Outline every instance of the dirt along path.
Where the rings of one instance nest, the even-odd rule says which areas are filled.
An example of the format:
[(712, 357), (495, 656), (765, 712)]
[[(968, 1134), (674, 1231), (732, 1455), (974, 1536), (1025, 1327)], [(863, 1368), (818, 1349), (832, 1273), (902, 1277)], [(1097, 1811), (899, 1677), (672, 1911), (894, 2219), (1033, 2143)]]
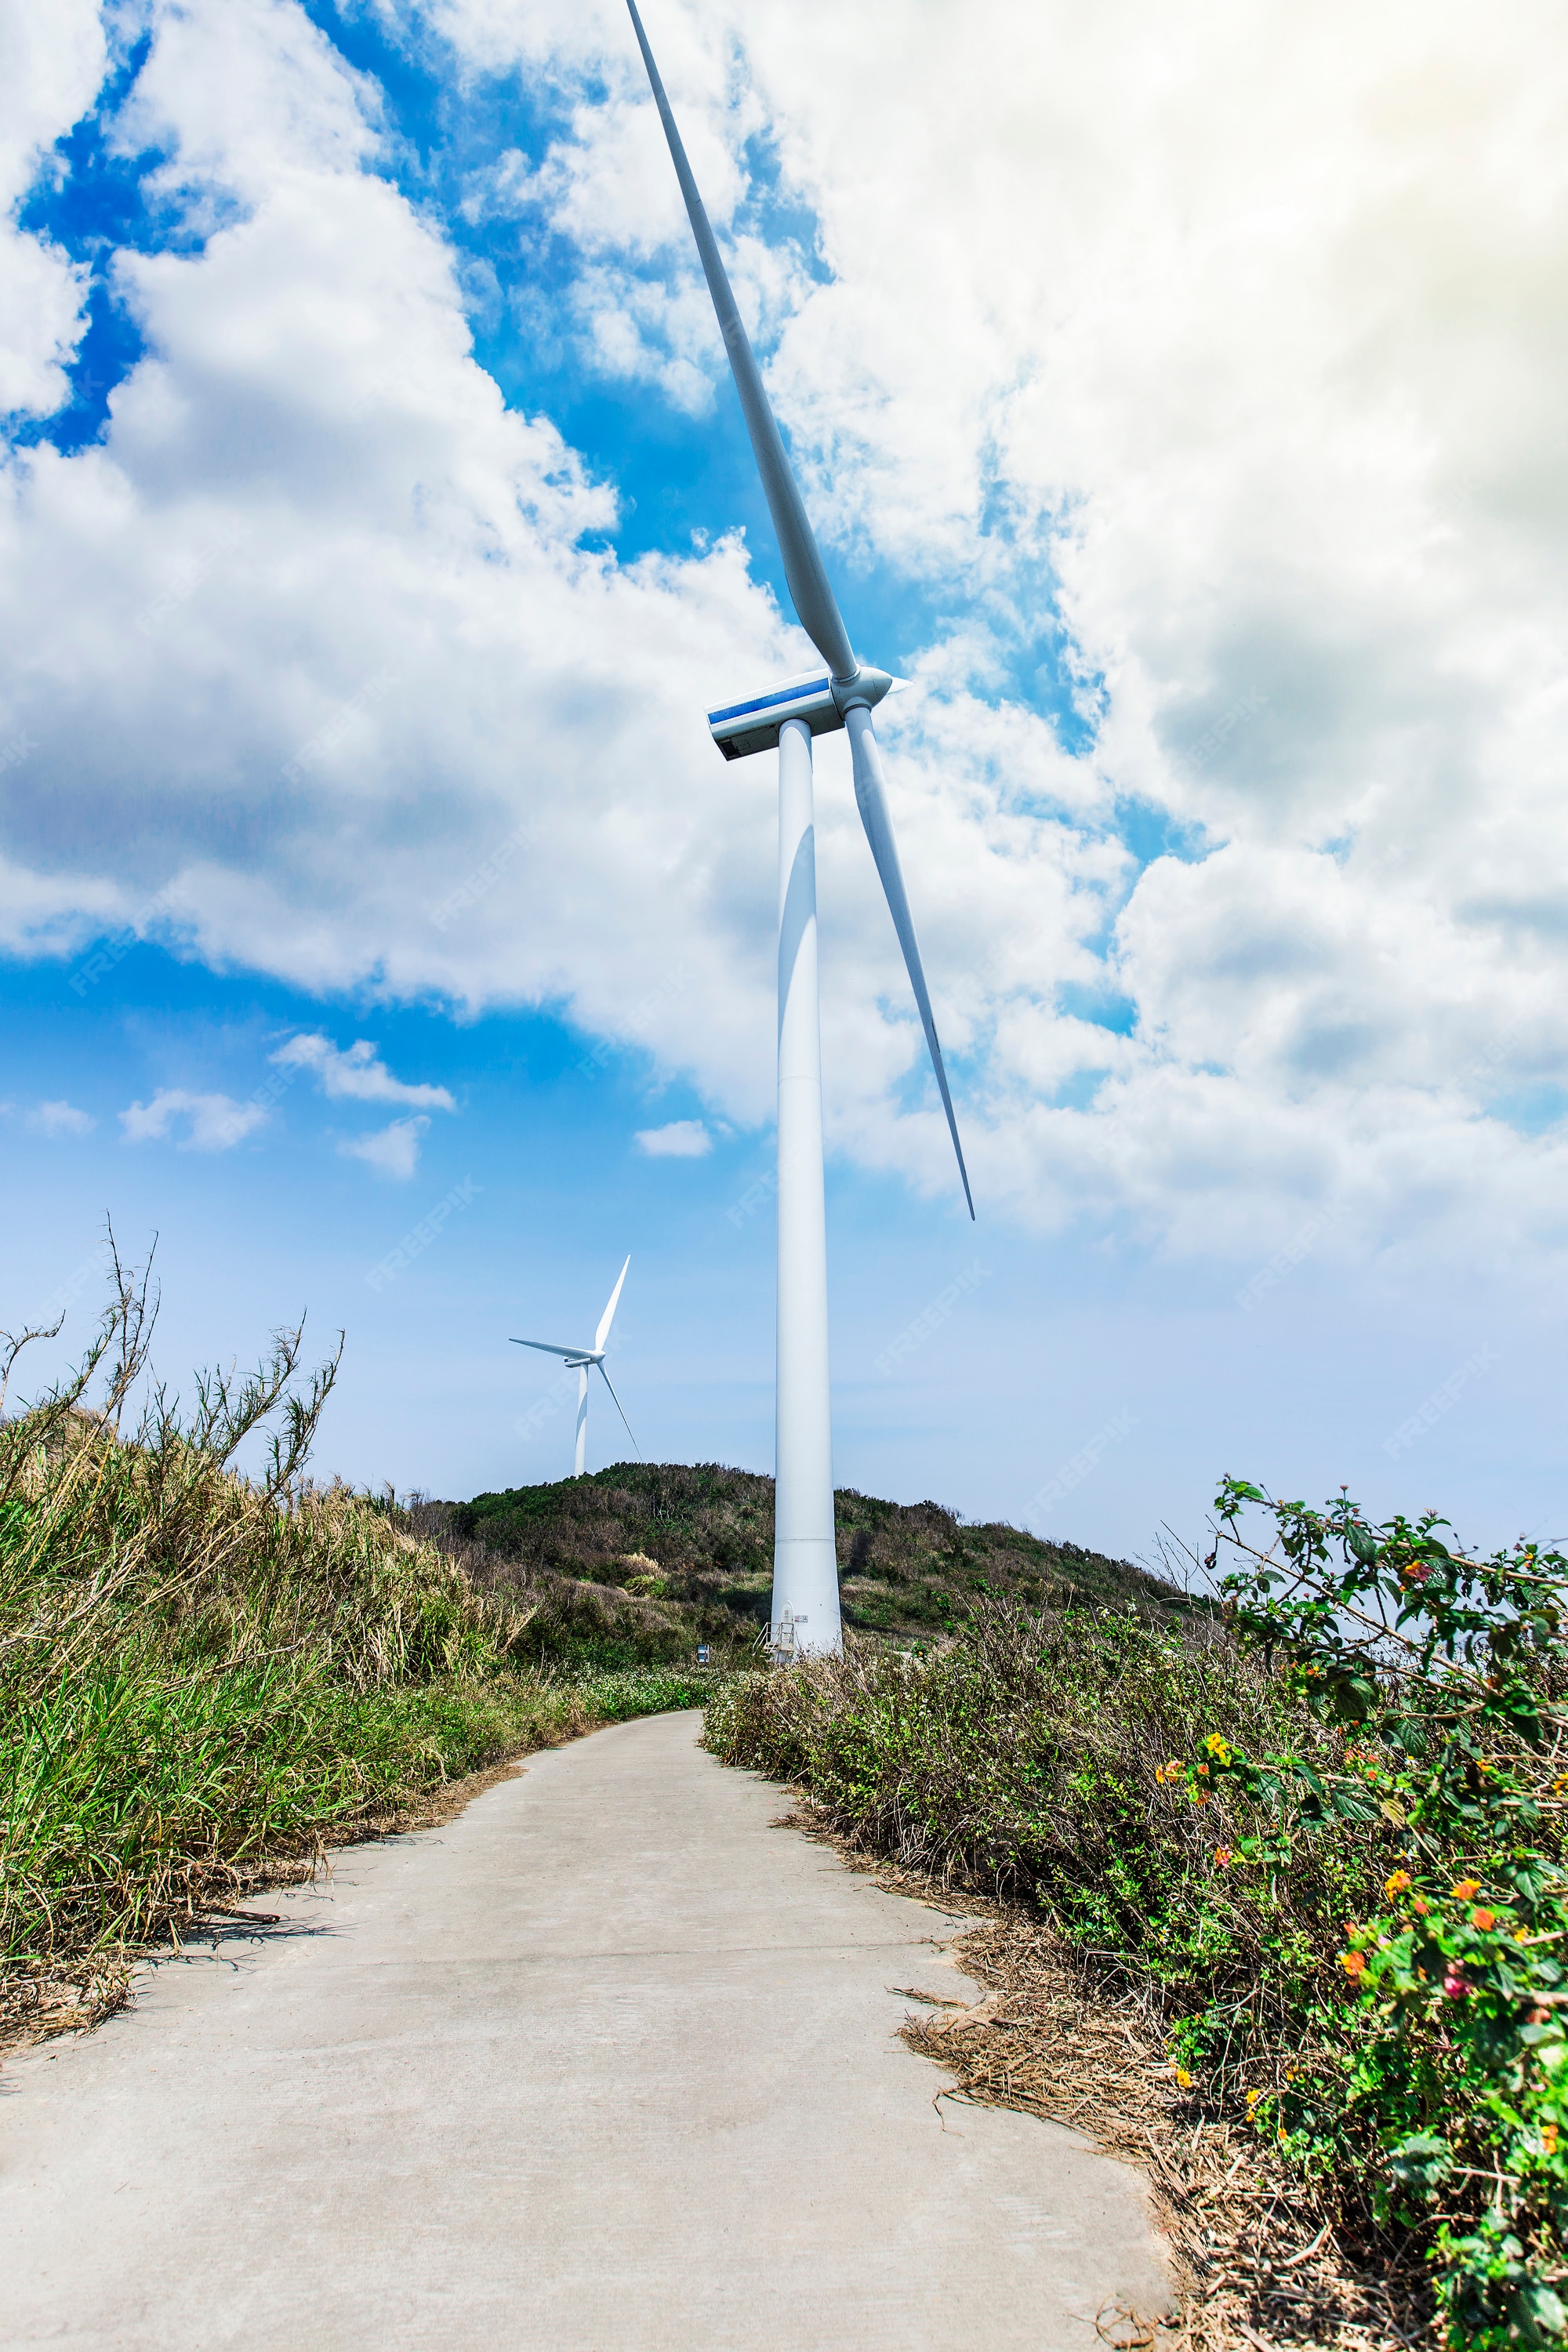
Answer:
[(935, 2101), (943, 2077), (897, 2039), (910, 1986), (977, 1999), (942, 1952), (960, 1924), (847, 1870), (826, 1848), (777, 1825), (782, 1792), (700, 1752), (697, 1714), (631, 1722), (534, 1758), (440, 1829), (339, 1852), (330, 1879), (256, 1900), (280, 1923), (226, 1932), (140, 1971), (135, 2005), (90, 2034), (26, 2051), (0, 2074), (0, 2344), (97, 2352), (1089, 2352), (1111, 2305), (1160, 2311), (1171, 2290), (1140, 2178), (1062, 2129), (1022, 2115)]

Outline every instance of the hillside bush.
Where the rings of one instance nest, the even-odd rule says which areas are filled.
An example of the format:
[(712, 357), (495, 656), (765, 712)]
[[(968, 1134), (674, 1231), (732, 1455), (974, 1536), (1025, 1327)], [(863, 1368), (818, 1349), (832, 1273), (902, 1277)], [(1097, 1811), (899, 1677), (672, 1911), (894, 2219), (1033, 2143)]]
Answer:
[[(706, 1642), (736, 1643), (760, 1635), (770, 1622), (775, 1499), (772, 1477), (719, 1465), (619, 1464), (585, 1476), (480, 1495), (467, 1502), (426, 1505), (456, 1539), (474, 1548), (476, 1580), (499, 1591), (515, 1578), (562, 1577), (684, 1604)], [(932, 1501), (903, 1506), (841, 1487), (834, 1496), (844, 1623), (859, 1630), (917, 1642), (942, 1638), (984, 1592), (1061, 1603), (1074, 1596), (1169, 1608), (1184, 1597), (1129, 1562), (1114, 1560), (1068, 1543), (1047, 1542), (1010, 1525), (972, 1523)]]
[(1162, 2021), (1176, 2077), (1198, 2103), (1249, 2125), (1348, 2220), (1426, 2247), (1448, 2341), (1477, 2352), (1562, 2340), (1568, 2213), (1567, 1885), (1563, 1873), (1564, 1724), (1559, 1645), (1568, 1562), (1525, 1542), (1484, 1560), (1465, 1559), (1434, 1514), (1372, 1526), (1345, 1496), (1319, 1512), (1226, 1479), (1209, 1565), (1220, 1609), (1162, 1625), (1117, 1610), (1037, 1613), (986, 1603), (940, 1654), (852, 1654), (735, 1682), (709, 1709), (707, 1741), (724, 1759), (803, 1781), (838, 1827), (869, 1848), (1039, 1906), (1092, 1973), (1139, 1991)]

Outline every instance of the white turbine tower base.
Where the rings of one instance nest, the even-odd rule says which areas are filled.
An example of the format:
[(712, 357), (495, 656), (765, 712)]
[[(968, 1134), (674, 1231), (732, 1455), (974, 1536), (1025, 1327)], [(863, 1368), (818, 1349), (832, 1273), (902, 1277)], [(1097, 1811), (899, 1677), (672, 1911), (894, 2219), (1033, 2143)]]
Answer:
[(848, 733), (857, 803), (909, 973), (972, 1218), (973, 1208), (955, 1117), (892, 829), (871, 712), (899, 681), (859, 661), (852, 649), (635, 1), (626, 2), (721, 332), (797, 617), (825, 665), (709, 713), (712, 737), (727, 761), (778, 747), (780, 774), (777, 1359), (775, 1536), (772, 1635), (775, 1656), (835, 1651), (841, 1645), (832, 1482), (811, 737), (844, 728)]
[(778, 982), (777, 1341), (774, 1573), (772, 1609), (772, 1646), (780, 1654), (836, 1652), (841, 1644), (832, 1470), (813, 777), (810, 731), (804, 720), (790, 719), (779, 737), (780, 821)]
[(640, 1449), (605, 1366), (604, 1359), (612, 1323), (630, 1263), (628, 1255), (602, 1316), (592, 1348), (563, 1346), (533, 1340), (513, 1339), (510, 1342), (563, 1358), (567, 1368), (579, 1370), (574, 1476), (585, 1475), (587, 1400), (590, 1369), (598, 1368), (640, 1459)]

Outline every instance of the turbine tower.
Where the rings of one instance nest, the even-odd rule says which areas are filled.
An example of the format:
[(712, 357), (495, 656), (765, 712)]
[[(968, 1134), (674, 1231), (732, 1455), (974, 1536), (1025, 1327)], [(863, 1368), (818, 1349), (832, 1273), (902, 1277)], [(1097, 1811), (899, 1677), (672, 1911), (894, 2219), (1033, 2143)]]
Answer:
[(772, 1638), (775, 1653), (831, 1652), (841, 1646), (832, 1478), (812, 752), (812, 736), (842, 729), (848, 734), (857, 802), (912, 984), (972, 1219), (975, 1212), (892, 829), (870, 712), (899, 681), (858, 661), (845, 628), (636, 5), (626, 1), (722, 334), (797, 617), (826, 666), (709, 713), (710, 732), (727, 760), (777, 748), (779, 755), (777, 1334), (775, 1534)]
[(583, 1476), (585, 1471), (587, 1401), (590, 1369), (598, 1368), (639, 1456), (641, 1452), (605, 1366), (604, 1358), (612, 1324), (630, 1262), (628, 1255), (600, 1319), (592, 1348), (569, 1347), (527, 1339), (513, 1339), (510, 1342), (563, 1358), (567, 1367), (579, 1370), (574, 1476)]

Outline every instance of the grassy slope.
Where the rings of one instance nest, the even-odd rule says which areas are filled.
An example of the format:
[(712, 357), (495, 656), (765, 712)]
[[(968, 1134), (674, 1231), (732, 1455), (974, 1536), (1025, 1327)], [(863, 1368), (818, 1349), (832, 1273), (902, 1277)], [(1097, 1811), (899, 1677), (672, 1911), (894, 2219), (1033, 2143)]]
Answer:
[(0, 1423), (0, 2034), (115, 1969), (118, 1955), (288, 1861), (418, 1806), (426, 1792), (495, 1761), (628, 1716), (702, 1701), (711, 1678), (693, 1670), (690, 1627), (668, 1622), (649, 1641), (644, 1605), (615, 1593), (584, 1611), (477, 1591), (458, 1562), (384, 1507), (337, 1486), (276, 1504), (175, 1430), (141, 1445), (121, 1444), (89, 1416)]
[[(464, 1504), (440, 1506), (457, 1532), (484, 1550), (486, 1580), (504, 1591), (509, 1574), (552, 1572), (682, 1604), (706, 1636), (766, 1624), (769, 1613), (773, 1528), (773, 1479), (724, 1466), (621, 1464), (584, 1478), (481, 1495)], [(933, 1501), (905, 1507), (842, 1488), (835, 1498), (845, 1622), (858, 1630), (907, 1643), (952, 1628), (984, 1593), (1035, 1604), (1068, 1598), (1168, 1605), (1181, 1598), (1131, 1565), (1064, 1543), (1048, 1543), (1005, 1524), (968, 1525)]]

